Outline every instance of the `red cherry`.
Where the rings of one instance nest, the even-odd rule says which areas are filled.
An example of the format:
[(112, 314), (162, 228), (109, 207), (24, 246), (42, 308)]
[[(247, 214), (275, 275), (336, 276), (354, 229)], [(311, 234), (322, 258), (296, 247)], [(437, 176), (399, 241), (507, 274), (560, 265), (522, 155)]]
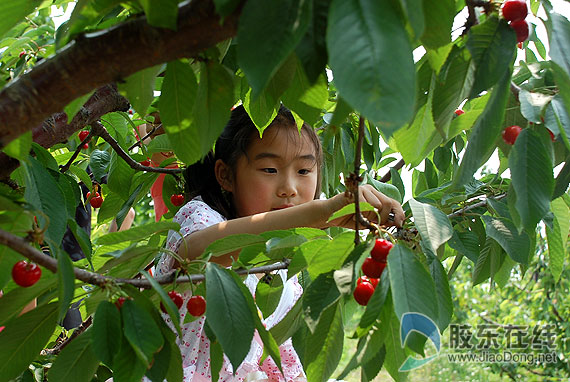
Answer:
[(0, 332), (2, 332), (4, 330), (5, 326), (0, 326)]
[(510, 26), (515, 30), (517, 38), (517, 42), (523, 42), (528, 39), (529, 35), (529, 24), (524, 20), (519, 20), (521, 21), (516, 21), (510, 22)]
[(373, 248), (371, 251), (371, 257), (375, 260), (379, 262), (385, 262), (389, 253), (393, 246), (391, 242), (384, 239), (377, 239)]
[(170, 199), (171, 203), (175, 206), (181, 206), (183, 203), (184, 205), (184, 199), (185, 201), (184, 195), (180, 194), (173, 194)]
[(361, 305), (366, 306), (368, 303), (371, 297), (374, 292), (374, 286), (369, 282), (362, 282), (357, 285), (353, 293), (353, 295), (357, 303)]
[[(175, 291), (172, 291), (168, 292), (168, 295), (175, 304), (179, 310), (182, 307), (183, 303), (183, 299), (180, 293), (179, 293)], [(167, 313), (166, 309), (163, 304), (162, 301), (160, 305), (162, 312)]]
[(85, 140), (85, 138), (89, 135), (89, 131), (87, 130), (83, 130), (79, 132), (78, 136), (80, 140), (81, 141)]
[(370, 278), (366, 276), (362, 276), (357, 279), (357, 285), (363, 282), (367, 282), (371, 283), (374, 287), (375, 289), (379, 282), (379, 279), (377, 278)]
[(458, 109), (453, 113), (458, 116), (463, 114), (465, 113), (462, 109)]
[(95, 192), (95, 195), (91, 198), (90, 199), (91, 194), (89, 191), (87, 194), (87, 201), (88, 199), (90, 203), (93, 208), (100, 208), (103, 202), (103, 198), (100, 196), (99, 192)]
[(188, 300), (187, 305), (187, 309), (189, 313), (193, 316), (197, 317), (203, 315), (206, 309), (206, 301), (203, 296), (198, 295), (194, 295)]
[(126, 298), (122, 296), (115, 301), (116, 308), (121, 309), (123, 305), (126, 300)]
[(134, 115), (132, 114), (134, 113), (132, 109), (129, 109), (128, 112), (130, 115)]
[(526, 2), (521, 0), (509, 0), (503, 3), (502, 12), (503, 16), (506, 20), (511, 22), (524, 20), (528, 14), (528, 10)]
[(33, 285), (40, 279), (42, 271), (40, 267), (34, 263), (29, 263), (25, 260), (21, 260), (14, 265), (12, 269), (12, 277), (15, 283), (20, 286), (24, 287), (28, 287)]
[(502, 131), (502, 137), (505, 142), (506, 143), (510, 145), (514, 144), (518, 136), (522, 130), (518, 125), (514, 125), (506, 128)]
[(141, 165), (149, 167), (147, 166), (150, 166), (150, 161), (148, 160), (144, 160), (140, 162)]
[(519, 42), (518, 41), (517, 46), (519, 49), (523, 49), (523, 42)]
[(376, 261), (371, 257), (367, 257), (363, 263), (361, 268), (364, 275), (370, 278), (380, 278), (383, 271), (386, 266), (386, 262), (380, 262)]

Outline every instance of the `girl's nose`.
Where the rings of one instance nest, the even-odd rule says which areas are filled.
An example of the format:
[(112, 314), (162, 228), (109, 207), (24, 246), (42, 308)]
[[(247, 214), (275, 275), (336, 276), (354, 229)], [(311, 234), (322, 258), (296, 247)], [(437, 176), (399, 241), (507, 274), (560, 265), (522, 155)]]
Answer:
[(279, 187), (277, 191), (278, 195), (281, 197), (290, 197), (295, 196), (297, 192), (294, 180), (289, 177), (284, 177), (280, 183)]

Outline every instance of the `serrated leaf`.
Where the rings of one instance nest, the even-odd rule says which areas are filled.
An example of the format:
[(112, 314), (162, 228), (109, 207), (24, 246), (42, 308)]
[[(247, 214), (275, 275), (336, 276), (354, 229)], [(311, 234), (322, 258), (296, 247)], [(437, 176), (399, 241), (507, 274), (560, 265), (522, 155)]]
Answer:
[(34, 11), (34, 9), (42, 3), (40, 0), (28, 0), (24, 1), (13, 2), (9, 1), (0, 3), (0, 14), (4, 15), (1, 17), (0, 27), (0, 38), (8, 31), (23, 19), (29, 14)]
[(127, 200), (130, 196), (129, 192), (133, 176), (137, 172), (113, 151), (111, 155), (111, 160), (109, 166), (109, 170), (107, 179), (107, 183), (110, 190), (120, 195), (123, 200)]
[(0, 359), (3, 361), (0, 364), (0, 375), (4, 380), (8, 381), (15, 378), (21, 374), (35, 358), (47, 343), (55, 329), (57, 319), (58, 303), (51, 303), (36, 308), (24, 314), (17, 319), (7, 323), (5, 328), (0, 334), (0, 342), (2, 345), (0, 348)]
[[(146, 112), (154, 97), (153, 90), (154, 92), (155, 81), (157, 74), (162, 70), (162, 65), (158, 65), (153, 67), (143, 69), (127, 77), (124, 84), (119, 84), (119, 89), (125, 91), (127, 98), (139, 115), (146, 115)], [(147, 1), (157, 1), (155, 0), (144, 0)], [(168, 0), (172, 2), (174, 0)]]
[(295, 52), (303, 66), (310, 83), (314, 83), (323, 72), (327, 62), (328, 56), (326, 48), (326, 41), (325, 39), (330, 0), (314, 0), (313, 5), (312, 16), (305, 34), (297, 46)]
[(453, 233), (453, 229), (446, 214), (434, 206), (416, 201), (415, 199), (410, 199), (409, 203), (414, 217), (414, 222), (423, 240), (429, 247), (433, 253), (436, 253), (438, 248), (452, 237)]
[(496, 240), (512, 259), (519, 263), (528, 264), (529, 259), (530, 241), (528, 234), (525, 232), (519, 233), (513, 222), (505, 218), (494, 218), (487, 215), (483, 215), (482, 218), (486, 226), (486, 234)]
[[(144, 10), (148, 24), (155, 27), (166, 28), (173, 30), (176, 30), (177, 26), (178, 6), (178, 0), (141, 0), (140, 3)], [(135, 110), (139, 111), (140, 110), (135, 107)]]
[[(354, 203), (352, 203), (348, 205), (335, 212), (328, 220), (328, 222), (342, 217), (348, 215), (354, 214), (355, 212), (355, 207)], [(360, 202), (359, 204), (361, 213), (362, 212), (369, 211), (373, 211), (375, 210), (373, 206), (366, 202)]]
[(93, 351), (91, 341), (92, 335), (92, 329), (88, 329), (76, 338), (67, 346), (62, 350), (53, 364), (49, 371), (49, 381), (68, 381), (87, 382), (91, 381), (99, 365), (99, 361)]
[(387, 127), (398, 127), (407, 122), (413, 115), (413, 103), (408, 102), (415, 97), (415, 69), (413, 64), (412, 49), (405, 27), (405, 23), (394, 3), (389, 1), (364, 0), (333, 0), (330, 7), (327, 32), (327, 47), (329, 54), (329, 63), (334, 75), (334, 80), (340, 95), (353, 107), (373, 122)]
[(132, 300), (128, 299), (123, 303), (121, 310), (122, 321), (129, 324), (124, 326), (124, 333), (125, 337), (133, 348), (138, 357), (147, 367), (152, 359), (154, 353), (158, 351), (164, 344), (164, 340), (160, 330), (150, 314)]
[(530, 129), (523, 129), (519, 135), (509, 154), (509, 167), (511, 171), (512, 184), (516, 193), (516, 209), (521, 219), (522, 226), (526, 228), (528, 232), (534, 232), (535, 228), (538, 223), (550, 209), (550, 201), (554, 186), (552, 163), (549, 155), (538, 134)]
[[(347, 231), (338, 235), (331, 241), (327, 242), (326, 246), (320, 247), (320, 244), (316, 244), (321, 248), (311, 254), (311, 258), (308, 261), (308, 271), (312, 278), (316, 278), (320, 274), (339, 269), (351, 253), (354, 248), (354, 232)], [(308, 247), (301, 245), (302, 251), (307, 254)]]
[[(44, 213), (37, 216), (40, 225), (48, 227), (44, 235), (54, 243), (61, 243), (65, 232), (67, 219), (67, 210), (62, 206), (65, 206), (65, 197), (61, 189), (55, 180), (50, 174), (47, 169), (40, 164), (35, 158), (29, 157), (28, 162), (21, 162), (26, 170), (26, 179), (25, 200)], [(48, 224), (45, 217), (49, 217), (49, 224)]]
[[(427, 47), (433, 49), (445, 45), (450, 42), (450, 32), (452, 27), (455, 14), (455, 5), (453, 0), (444, 0), (436, 2), (433, 2), (429, 0), (423, 0), (423, 14), (425, 27), (423, 29), (424, 32), (421, 37), (422, 43)], [(405, 4), (409, 2), (409, 0), (405, 0)]]
[[(495, 142), (500, 135), (510, 88), (511, 71), (507, 70), (499, 81), (495, 86), (482, 114), (478, 118), (469, 135), (469, 143), (463, 157), (459, 168), (453, 180), (454, 187), (459, 187), (469, 182), (482, 164), (486, 162), (493, 152), (495, 148)], [(457, 120), (465, 116), (461, 115)]]
[(2, 151), (9, 156), (22, 161), (26, 160), (28, 156), (31, 149), (32, 139), (32, 132), (30, 131), (21, 135), (17, 138), (13, 140), (4, 147)]
[[(107, 170), (111, 160), (111, 154), (108, 152), (95, 149), (90, 156), (89, 166), (93, 174), (94, 179), (101, 184), (103, 176), (107, 175), (108, 171)], [(90, 184), (87, 184), (87, 188), (91, 186)]]
[(108, 366), (112, 367), (113, 358), (117, 350), (121, 345), (122, 336), (121, 317), (120, 310), (112, 303), (108, 301), (102, 301), (98, 306), (93, 321), (93, 326), (90, 332), (92, 335), (92, 350), (100, 360)]
[(130, 241), (139, 241), (148, 237), (155, 233), (166, 233), (170, 230), (178, 231), (180, 228), (180, 224), (174, 222), (163, 221), (159, 222), (155, 222), (131, 228), (129, 230), (109, 233), (96, 239), (94, 245), (110, 245)]
[(497, 83), (511, 65), (516, 49), (516, 36), (512, 28), (508, 25), (506, 20), (500, 20), (494, 16), (488, 18), (482, 23), (470, 28), (468, 38), (466, 45), (472, 55), (472, 60), (476, 67), (475, 72), (475, 77), (471, 91), (470, 98), (474, 98), (481, 92), (490, 88)]
[(303, 304), (303, 308), (305, 316), (305, 321), (310, 330), (314, 333), (319, 323), (321, 315), (326, 309), (328, 307), (337, 302), (340, 296), (340, 293), (336, 285), (332, 272), (327, 273), (323, 273), (313, 280), (304, 293)]
[(58, 249), (57, 254), (58, 266), (57, 273), (59, 282), (58, 284), (59, 300), (60, 308), (58, 321), (62, 321), (74, 296), (75, 288), (75, 281), (74, 268), (70, 257), (63, 251)]
[[(257, 98), (265, 88), (273, 76), (293, 51), (303, 36), (309, 24), (312, 6), (312, 2), (304, 0), (288, 0), (275, 3), (262, 0), (251, 0), (246, 3), (242, 11), (238, 28), (238, 38), (240, 42), (237, 49), (237, 58), (239, 65), (244, 72), (253, 90), (253, 99)], [(264, 57), (263, 61), (259, 59), (260, 54)]]
[(570, 46), (570, 23), (566, 17), (558, 13), (552, 12), (550, 14), (550, 18), (552, 22), (552, 26), (549, 34), (550, 48), (549, 54), (554, 62), (564, 69), (567, 75), (570, 75), (570, 56), (568, 50), (568, 46)]
[(283, 291), (283, 281), (280, 275), (271, 275), (270, 280), (266, 277), (258, 282), (255, 293), (255, 301), (260, 310), (265, 318), (269, 317), (277, 307), (281, 298)]
[(416, 258), (411, 250), (400, 244), (398, 244), (392, 248), (388, 257), (388, 266), (390, 274), (390, 281), (395, 313), (399, 317), (408, 312), (416, 312), (421, 313), (431, 318), (434, 322), (438, 322), (438, 301), (432, 297), (437, 295), (434, 282), (431, 276), (424, 266)]
[(179, 312), (176, 306), (173, 301), (164, 290), (156, 280), (145, 271), (141, 269), (141, 272), (151, 285), (153, 289), (157, 292), (161, 300), (161, 304), (165, 307), (168, 314), (175, 328), (178, 333), (179, 337), (182, 337), (182, 332), (180, 326), (180, 317)]
[(222, 346), (235, 371), (246, 356), (249, 351), (254, 331), (255, 324), (244, 294), (234, 279), (229, 273), (231, 271), (221, 268), (218, 264), (208, 263), (206, 267), (206, 299), (208, 303), (206, 309), (207, 322)]

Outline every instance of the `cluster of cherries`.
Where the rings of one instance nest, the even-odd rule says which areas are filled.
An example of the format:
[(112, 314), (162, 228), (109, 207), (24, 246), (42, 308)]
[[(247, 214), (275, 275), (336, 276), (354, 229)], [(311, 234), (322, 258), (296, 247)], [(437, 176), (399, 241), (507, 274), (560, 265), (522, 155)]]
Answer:
[(361, 269), (364, 275), (357, 280), (357, 285), (353, 293), (355, 300), (361, 305), (366, 306), (368, 303), (372, 295), (387, 264), (387, 257), (393, 246), (391, 242), (384, 239), (377, 239), (369, 257), (364, 260)]
[(526, 1), (522, 0), (508, 0), (503, 3), (502, 10), (503, 17), (508, 21), (509, 21), (509, 25), (513, 28), (516, 34), (518, 43), (524, 42), (529, 36), (529, 24), (525, 19), (528, 13)]

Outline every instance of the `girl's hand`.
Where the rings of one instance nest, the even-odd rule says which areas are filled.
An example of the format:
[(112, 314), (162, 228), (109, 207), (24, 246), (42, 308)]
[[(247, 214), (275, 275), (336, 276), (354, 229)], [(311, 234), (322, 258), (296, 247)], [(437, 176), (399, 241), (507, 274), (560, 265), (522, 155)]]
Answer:
[[(363, 211), (362, 214), (365, 218), (374, 223), (389, 226), (394, 226), (401, 227), (405, 218), (404, 212), (400, 203), (393, 199), (388, 197), (370, 185), (363, 185), (358, 187), (359, 197), (359, 202), (367, 202), (377, 209), (380, 216), (380, 221), (378, 221), (378, 214), (374, 211)], [(344, 193), (335, 196), (328, 200), (332, 210), (331, 215), (345, 206), (354, 202), (354, 196), (350, 197), (346, 197)], [(333, 220), (328, 224), (332, 226), (339, 226), (347, 228), (354, 228), (355, 224), (355, 215), (349, 215)]]

